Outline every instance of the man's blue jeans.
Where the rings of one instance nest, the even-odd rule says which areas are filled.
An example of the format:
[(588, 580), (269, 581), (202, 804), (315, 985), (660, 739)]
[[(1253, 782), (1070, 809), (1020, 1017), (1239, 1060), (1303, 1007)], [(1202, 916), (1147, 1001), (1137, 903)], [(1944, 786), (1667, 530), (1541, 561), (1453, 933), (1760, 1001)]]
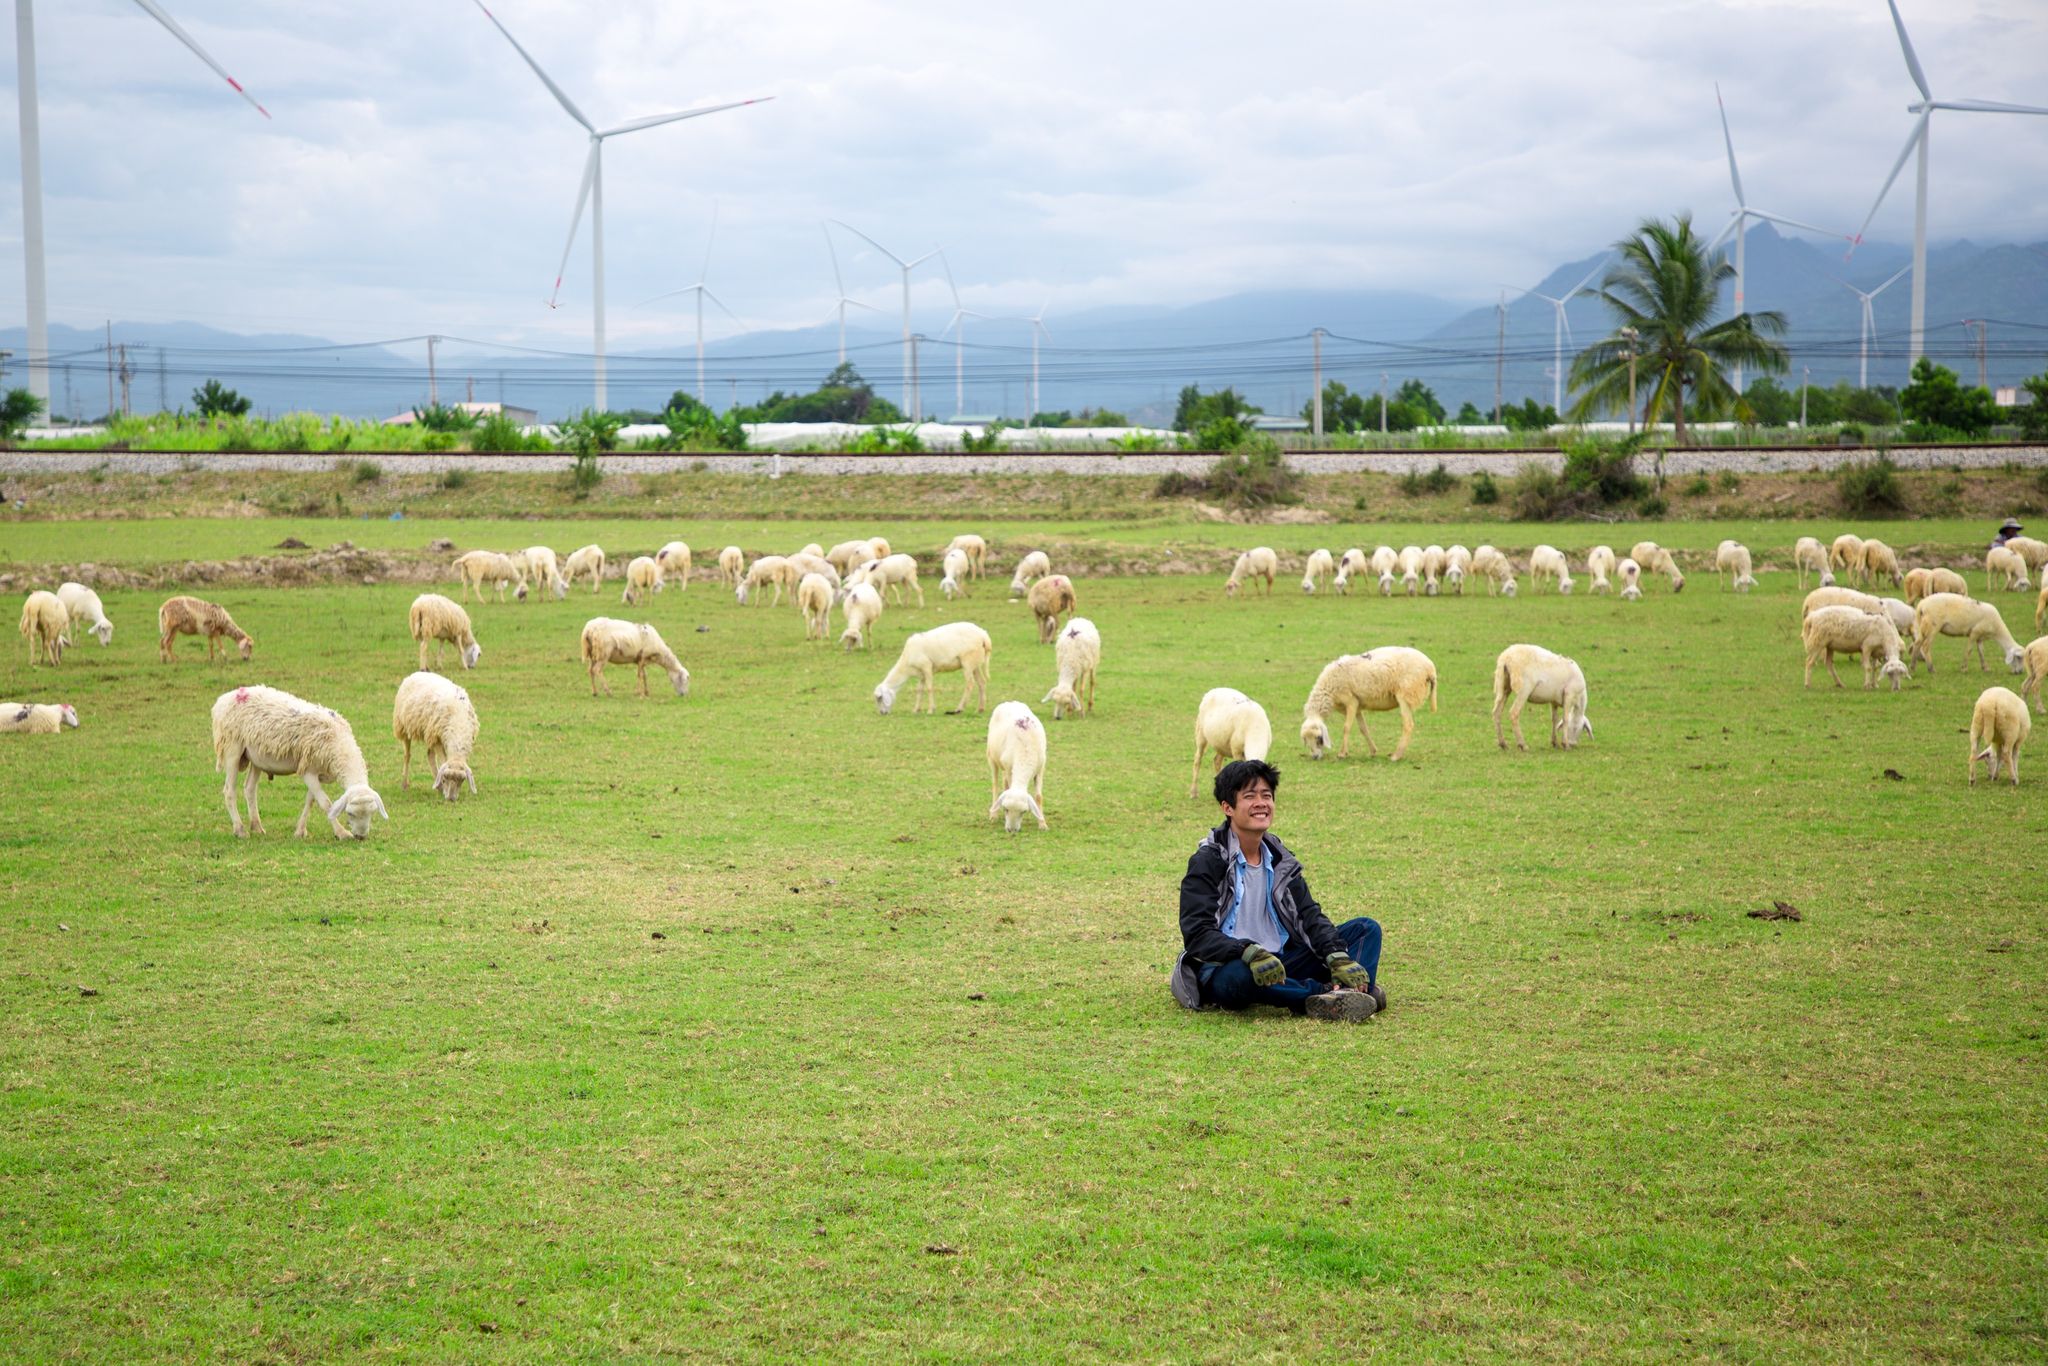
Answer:
[[(1202, 964), (1198, 971), (1203, 1003), (1233, 1010), (1261, 1004), (1284, 1007), (1296, 1013), (1304, 1012), (1307, 998), (1332, 990), (1324, 977), (1329, 967), (1303, 940), (1296, 936), (1279, 955), (1288, 975), (1278, 986), (1260, 987), (1253, 979), (1250, 968), (1239, 959), (1219, 964)], [(1358, 917), (1336, 926), (1350, 956), (1376, 981), (1382, 938), (1381, 925), (1369, 917)]]

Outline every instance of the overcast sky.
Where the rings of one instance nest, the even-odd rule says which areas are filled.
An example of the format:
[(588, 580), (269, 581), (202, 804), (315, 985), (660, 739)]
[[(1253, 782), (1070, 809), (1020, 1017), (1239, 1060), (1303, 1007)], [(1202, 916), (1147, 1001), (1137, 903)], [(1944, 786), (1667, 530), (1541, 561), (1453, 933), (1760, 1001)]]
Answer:
[[(1910, 129), (1913, 92), (1883, 0), (1611, 1), (1445, 0), (1445, 4), (1038, 2), (1006, 7), (880, 0), (774, 5), (751, 0), (493, 0), (497, 15), (599, 126), (697, 104), (772, 94), (774, 102), (612, 139), (605, 153), (609, 332), (616, 350), (687, 336), (689, 301), (639, 302), (697, 279), (714, 201), (721, 212), (710, 283), (749, 324), (796, 325), (825, 319), (836, 296), (819, 220), (842, 217), (906, 256), (944, 245), (967, 304), (992, 313), (1189, 302), (1258, 287), (1408, 288), (1476, 301), (1611, 242), (1643, 215), (1689, 209), (1717, 227), (1733, 205), (1713, 93), (1720, 81), (1752, 205), (1853, 232)], [(52, 322), (193, 320), (240, 331), (298, 331), (355, 341), (433, 331), (585, 351), (590, 338), (591, 232), (585, 219), (556, 312), (547, 309), (587, 140), (471, 1), (164, 0), (172, 14), (275, 115), (266, 123), (129, 0), (44, 0), (36, 12)], [(1931, 236), (2048, 240), (2048, 118), (1941, 113), (1934, 119)], [(1905, 19), (1937, 96), (2048, 104), (2048, 3), (2036, 0), (1903, 0)], [(851, 238), (840, 239), (849, 293), (896, 308), (895, 267)], [(18, 191), (6, 198), (0, 311), (17, 323), (23, 309)], [(1870, 235), (1902, 240), (1911, 232), (1912, 166), (1907, 166)], [(918, 327), (937, 332), (951, 309), (935, 276), (918, 291)], [(18, 186), (18, 137), (0, 148), (8, 184)]]

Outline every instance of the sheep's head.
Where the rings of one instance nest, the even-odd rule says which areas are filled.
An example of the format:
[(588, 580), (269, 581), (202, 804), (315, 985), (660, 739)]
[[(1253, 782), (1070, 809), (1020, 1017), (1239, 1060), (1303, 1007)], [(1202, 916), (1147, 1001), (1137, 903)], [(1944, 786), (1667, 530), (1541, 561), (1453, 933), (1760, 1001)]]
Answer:
[(1005, 830), (1012, 833), (1021, 831), (1024, 819), (1028, 815), (1043, 823), (1042, 813), (1035, 799), (1027, 791), (1012, 788), (1004, 791), (998, 799), (997, 804), (1003, 818)]
[(748, 601), (749, 591), (749, 587), (747, 583), (743, 582), (736, 588), (736, 596), (738, 604), (742, 606), (746, 605)]
[(1619, 597), (1626, 601), (1636, 601), (1642, 596), (1640, 586), (1634, 582), (1629, 582), (1623, 589)]
[(1465, 575), (1463, 569), (1458, 566), (1454, 565), (1445, 570), (1444, 582), (1455, 591), (1461, 591)]
[[(110, 645), (113, 632), (113, 626), (111, 622), (103, 619), (100, 623), (91, 628), (103, 647)], [(2019, 586), (2022, 588), (2027, 587), (2023, 581)]]
[(1402, 582), (1405, 593), (1409, 596), (1415, 596), (1419, 585), (1419, 576), (1412, 570), (1402, 575)]
[(1748, 574), (1742, 574), (1736, 578), (1733, 585), (1736, 591), (1745, 593), (1757, 585), (1754, 577)]
[(1835, 577), (1830, 570), (1822, 570), (1819, 580), (1819, 585), (1823, 587), (1830, 587), (1835, 585), (1836, 581)]
[[(1225, 589), (1227, 597), (1234, 597), (1238, 595), (1240, 587), (1239, 579), (1233, 577), (1226, 581)], [(1013, 592), (1018, 586), (1013, 583)]]
[(1425, 584), (1425, 596), (1437, 596), (1439, 592), (1439, 583), (1435, 578), (1429, 578)]
[(1682, 574), (1675, 571), (1671, 574), (1672, 589), (1674, 594), (1681, 593), (1685, 585), (1685, 580)]
[(949, 599), (955, 596), (958, 591), (958, 585), (956, 581), (950, 574), (941, 579), (940, 588), (944, 596)]
[(374, 816), (382, 815), (388, 822), (389, 817), (381, 797), (365, 783), (348, 787), (335, 801), (327, 813), (337, 836), (341, 838), (366, 839)]
[(680, 697), (687, 697), (689, 692), (690, 678), (688, 671), (671, 654), (662, 666), (670, 678), (675, 694)]
[(1054, 719), (1061, 719), (1064, 711), (1080, 712), (1080, 702), (1071, 686), (1063, 682), (1058, 684), (1041, 699), (1041, 704), (1052, 703)]
[(523, 601), (528, 597), (528, 585), (522, 581), (516, 586), (514, 594), (516, 600)]
[(463, 668), (472, 670), (477, 664), (481, 654), (481, 644), (473, 643), (463, 649), (461, 653)]
[(1907, 665), (1898, 658), (1893, 658), (1886, 661), (1880, 669), (1880, 677), (1889, 678), (1893, 692), (1900, 691), (1903, 680), (1911, 676)]
[(1512, 598), (1516, 596), (1518, 591), (1517, 583), (1513, 578), (1509, 578), (1502, 584), (1501, 591), (1502, 596)]
[(252, 659), (254, 644), (252, 637), (244, 636), (239, 643), (239, 651), (241, 659), (246, 662)]
[(1558, 585), (1560, 595), (1570, 596), (1575, 586), (1575, 581), (1568, 576), (1561, 576)]
[(1305, 577), (1302, 583), (1302, 590), (1305, 594), (1312, 595), (1316, 592), (1316, 585), (1313, 577)]
[(2006, 661), (2010, 672), (2016, 674), (2024, 672), (2024, 663), (2025, 653), (2023, 648), (2015, 644), (2003, 647)]
[(451, 759), (443, 764), (437, 772), (434, 787), (447, 801), (456, 802), (462, 787), (466, 784), (473, 794), (477, 789), (473, 773), (466, 763)]
[(61, 724), (76, 729), (80, 723), (74, 707), (69, 704), (59, 704)]
[(558, 575), (554, 579), (552, 585), (554, 596), (558, 601), (566, 599), (568, 588), (566, 579)]
[(1305, 719), (1301, 728), (1301, 739), (1310, 759), (1317, 760), (1321, 759), (1329, 746), (1330, 738), (1328, 726), (1321, 716), (1310, 716)]
[(888, 683), (884, 682), (876, 686), (873, 694), (879, 714), (885, 716), (889, 715), (897, 694), (897, 689), (891, 687)]
[(1394, 577), (1391, 572), (1382, 572), (1379, 581), (1380, 590), (1383, 596), (1392, 596), (1394, 587)]

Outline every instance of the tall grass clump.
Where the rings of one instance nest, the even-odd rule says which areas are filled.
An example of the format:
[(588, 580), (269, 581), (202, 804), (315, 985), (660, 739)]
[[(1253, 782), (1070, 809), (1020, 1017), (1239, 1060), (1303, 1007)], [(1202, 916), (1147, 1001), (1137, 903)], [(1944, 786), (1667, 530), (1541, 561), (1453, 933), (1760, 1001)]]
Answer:
[(1905, 492), (1898, 478), (1898, 468), (1887, 455), (1880, 455), (1875, 461), (1853, 463), (1842, 467), (1836, 475), (1837, 495), (1843, 511), (1857, 515), (1898, 515), (1906, 510)]

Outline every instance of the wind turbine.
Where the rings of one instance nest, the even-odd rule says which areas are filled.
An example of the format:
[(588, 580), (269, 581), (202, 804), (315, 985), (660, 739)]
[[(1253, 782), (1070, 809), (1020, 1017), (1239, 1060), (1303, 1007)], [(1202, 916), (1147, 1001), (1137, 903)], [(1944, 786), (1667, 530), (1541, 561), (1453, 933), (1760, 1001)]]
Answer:
[(965, 412), (963, 355), (964, 349), (964, 320), (969, 317), (994, 320), (990, 315), (967, 309), (962, 305), (957, 287), (950, 271), (949, 259), (940, 251), (940, 259), (947, 284), (955, 304), (955, 309), (945, 331), (955, 331), (956, 389), (955, 417)]
[(1041, 336), (1050, 338), (1042, 320), (1049, 303), (1042, 304), (1039, 311), (1028, 320), (1033, 330), (1032, 341), (1032, 368), (1031, 413), (1027, 419), (1036, 417), (1041, 410), (1039, 386), (1039, 348)]
[(1910, 324), (1910, 363), (1917, 363), (1923, 351), (1926, 291), (1926, 225), (1928, 201), (1929, 137), (1932, 113), (1938, 108), (1955, 111), (2048, 115), (2048, 108), (1982, 100), (1935, 100), (1916, 56), (1895, 1), (1887, 0), (1910, 76), (1922, 99), (1907, 108), (1919, 117), (1856, 238), (1858, 244), (1908, 158), (1917, 148), (1915, 226)]
[(1859, 376), (1859, 388), (1868, 388), (1868, 346), (1875, 329), (1874, 325), (1873, 302), (1875, 297), (1912, 269), (1910, 263), (1872, 290), (1866, 292), (1842, 280), (1836, 281), (1860, 297), (1861, 305), (1861, 342)]
[[(1735, 238), (1734, 311), (1739, 315), (1745, 312), (1745, 237), (1747, 219), (1754, 219), (1773, 222), (1853, 242), (1850, 236), (1778, 215), (1749, 207), (1745, 197), (1734, 151), (1724, 102), (1717, 82), (1715, 87), (1732, 183), (1737, 206), (1726, 225), (1707, 246), (1710, 253), (1733, 231)], [(1733, 387), (1737, 393), (1743, 392), (1743, 371), (1739, 360), (1733, 368)]]
[(829, 225), (821, 225), (832, 262), (837, 298), (835, 306), (839, 331), (839, 348), (838, 359), (841, 366), (846, 364), (846, 307), (850, 305), (880, 312), (874, 306), (848, 296), (844, 290), (843, 279), (836, 257), (836, 249), (830, 236)]
[(917, 422), (921, 415), (912, 410), (915, 406), (912, 397), (912, 344), (910, 326), (910, 271), (919, 265), (941, 254), (935, 249), (913, 260), (907, 260), (897, 256), (870, 237), (840, 220), (830, 221), (852, 233), (887, 256), (899, 266), (902, 276), (903, 306), (903, 386), (905, 415), (911, 423)]
[(1585, 290), (1587, 286), (1606, 264), (1608, 258), (1603, 256), (1581, 281), (1561, 297), (1548, 296), (1533, 289), (1523, 289), (1524, 293), (1551, 303), (1555, 311), (1554, 332), (1554, 364), (1551, 372), (1554, 383), (1553, 407), (1562, 421), (1562, 381), (1563, 377), (1562, 356), (1564, 342), (1570, 331), (1565, 310), (1565, 303)]
[(682, 288), (657, 295), (642, 301), (643, 305), (679, 295), (695, 293), (697, 397), (700, 403), (706, 402), (704, 339), (704, 302), (707, 297), (737, 323), (744, 323), (708, 286), (708, 268), (715, 236), (718, 210), (714, 202), (713, 216), (707, 237), (706, 250), (698, 281)]
[(605, 129), (598, 129), (480, 0), (474, 2), (525, 61), (570, 117), (588, 133), (589, 146), (571, 225), (548, 307), (558, 308), (561, 281), (587, 202), (591, 209), (592, 224), (594, 371), (594, 405), (600, 412), (607, 408), (602, 199), (602, 152), (604, 139), (765, 101), (774, 97), (760, 97), (639, 118)]
[[(16, 16), (24, 262), (25, 269), (28, 388), (48, 408), (49, 401), (47, 297), (40, 164), (39, 107), (36, 78), (33, 0), (15, 0)], [(137, 4), (268, 120), (267, 110), (153, 0), (136, 0)]]

